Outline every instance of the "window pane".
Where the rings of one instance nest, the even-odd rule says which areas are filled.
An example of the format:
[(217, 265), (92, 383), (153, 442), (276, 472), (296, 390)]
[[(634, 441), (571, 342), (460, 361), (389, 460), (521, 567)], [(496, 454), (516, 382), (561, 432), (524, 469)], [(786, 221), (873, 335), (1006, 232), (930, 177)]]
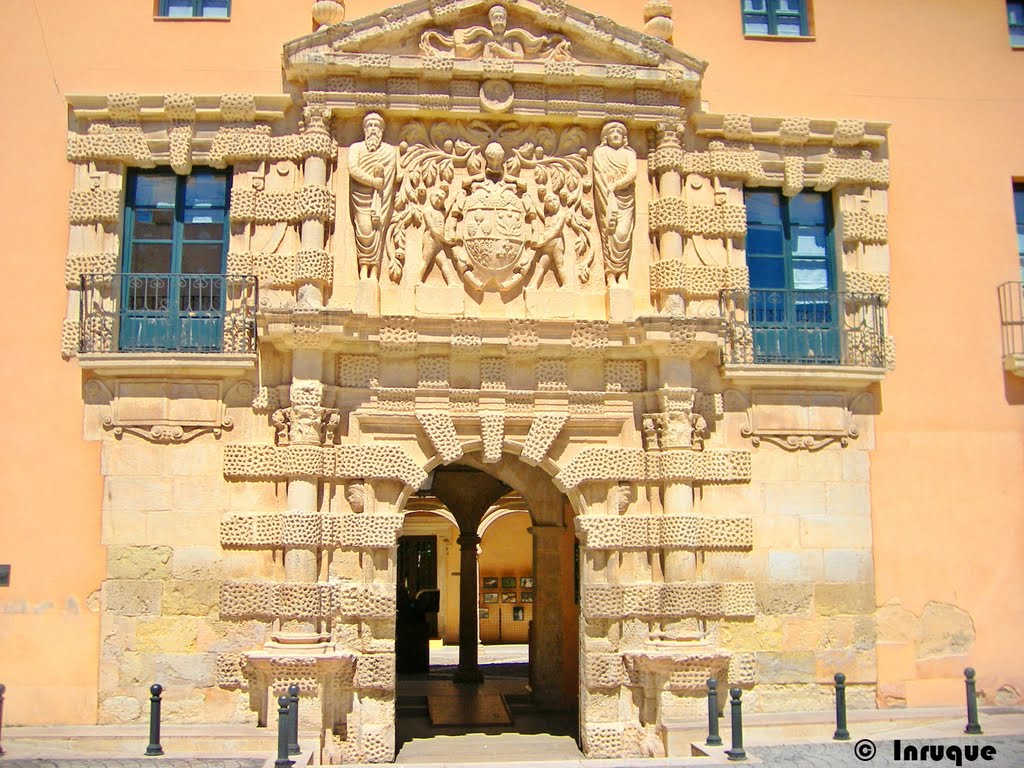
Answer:
[(797, 290), (805, 290), (826, 291), (830, 289), (827, 263), (824, 259), (799, 259), (793, 261), (793, 287)]
[(134, 211), (134, 223), (132, 235), (135, 240), (164, 240), (169, 241), (173, 238), (174, 209), (164, 209), (142, 208)]
[(228, 18), (228, 8), (229, 0), (203, 0), (202, 5), (202, 16), (206, 18)]
[(745, 34), (769, 34), (769, 27), (767, 17), (753, 14), (745, 14), (743, 25)]
[(215, 241), (222, 241), (224, 237), (224, 223), (226, 216), (226, 211), (222, 210), (189, 210), (185, 212), (184, 232), (183, 236), (186, 241), (198, 240)]
[(185, 207), (190, 208), (199, 208), (224, 207), (226, 195), (226, 179), (223, 175), (197, 174), (188, 177), (186, 182), (185, 199)]
[(791, 228), (791, 252), (793, 256), (825, 256), (827, 252), (826, 233), (822, 227), (810, 227), (796, 226)]
[(172, 244), (154, 243), (135, 243), (132, 249), (130, 271), (138, 273), (171, 273)]
[(214, 244), (187, 244), (182, 247), (181, 268), (182, 274), (219, 274), (222, 270), (222, 256), (223, 250), (220, 243)]
[(801, 26), (799, 20), (795, 20), (787, 18), (780, 18), (778, 21), (776, 34), (783, 36), (800, 36), (802, 32)]
[(800, 5), (800, 0), (773, 0), (773, 3), (775, 10), (785, 13), (786, 12), (799, 14), (801, 10)]
[(174, 208), (176, 196), (176, 177), (167, 175), (140, 175), (136, 176), (134, 200), (135, 207), (147, 207)]
[(743, 5), (743, 10), (746, 12), (753, 12), (766, 13), (766, 0), (744, 0)]
[(795, 224), (811, 224), (824, 225), (826, 221), (825, 195), (805, 192), (797, 195), (789, 200), (789, 213), (790, 221)]
[(782, 224), (782, 218), (779, 195), (775, 192), (748, 192), (745, 196), (745, 203), (747, 210), (747, 218), (749, 222)]
[(155, 277), (129, 276), (126, 281), (125, 290), (127, 308), (134, 311), (143, 311), (166, 312), (168, 305), (168, 298), (169, 282), (166, 276)]
[(214, 312), (220, 310), (223, 279), (217, 274), (216, 276), (189, 277), (182, 277), (179, 281), (179, 307), (182, 311), (193, 312)]
[(1009, 24), (1013, 26), (1024, 25), (1024, 3), (1016, 2), (1007, 2), (1007, 12)]
[(785, 263), (783, 259), (767, 258), (753, 258), (748, 260), (748, 264), (750, 272), (750, 284), (753, 289), (786, 289)]
[(758, 225), (752, 225), (748, 227), (747, 240), (747, 256), (754, 256), (766, 255), (782, 256), (784, 252), (783, 235), (781, 227), (769, 227)]
[(178, 18), (194, 16), (192, 0), (166, 0), (166, 15), (169, 17), (176, 17)]

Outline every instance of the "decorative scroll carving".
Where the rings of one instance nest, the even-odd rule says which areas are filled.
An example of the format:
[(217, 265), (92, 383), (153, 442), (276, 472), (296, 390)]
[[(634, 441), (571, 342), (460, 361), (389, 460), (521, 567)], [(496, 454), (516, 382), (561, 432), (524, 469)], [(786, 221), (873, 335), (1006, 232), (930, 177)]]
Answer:
[(588, 618), (662, 617), (698, 617), (725, 616), (736, 617), (753, 616), (755, 612), (755, 597), (754, 584), (746, 582), (691, 582), (683, 583), (594, 584), (583, 589), (582, 614)]
[(370, 113), (363, 120), (364, 140), (351, 145), (348, 152), (348, 163), (351, 182), (350, 207), (355, 236), (360, 278), (375, 279), (380, 275), (383, 257), (387, 256), (387, 269), (390, 279), (396, 282), (400, 281), (404, 265), (404, 252), (390, 244), (396, 228), (391, 227), (398, 166), (398, 149), (383, 140), (385, 121), (378, 113)]
[(750, 438), (754, 447), (765, 441), (786, 449), (815, 451), (835, 442), (845, 447), (859, 435), (859, 428), (852, 418), (856, 412), (872, 408), (871, 394), (863, 393), (848, 401), (846, 394), (774, 391), (756, 391), (748, 398), (736, 390), (730, 390), (727, 394), (734, 409), (746, 410), (747, 423), (740, 428), (741, 435)]
[[(110, 407), (109, 415), (103, 418), (103, 426), (119, 439), (126, 433), (157, 443), (186, 443), (208, 432), (219, 438), (224, 430), (233, 428), (233, 419), (227, 416), (225, 400), (240, 388), (246, 388), (251, 398), (252, 386), (248, 381), (239, 382), (226, 393), (220, 381), (198, 381), (182, 382), (166, 380), (126, 381), (115, 382), (112, 390), (100, 380), (94, 379), (85, 384), (86, 396), (100, 402), (106, 400)], [(179, 411), (182, 400), (190, 404), (187, 411)]]
[(571, 57), (571, 44), (563, 36), (555, 34), (538, 36), (519, 28), (508, 29), (508, 16), (506, 8), (500, 4), (492, 7), (488, 13), (489, 27), (477, 26), (454, 30), (450, 35), (434, 30), (427, 31), (421, 36), (420, 49), (423, 55), (428, 57), (443, 56), (472, 59), (508, 59), (515, 60), (538, 59), (549, 61), (568, 61)]
[(659, 549), (664, 548), (718, 550), (744, 550), (753, 547), (753, 520), (748, 517), (707, 517), (680, 515), (660, 516), (610, 516), (588, 515), (576, 518), (576, 528), (582, 545), (589, 549)]
[(611, 122), (604, 126), (601, 136), (601, 144), (594, 150), (594, 185), (596, 209), (605, 266), (606, 279), (609, 285), (625, 283), (632, 251), (633, 234), (635, 222), (635, 182), (637, 175), (637, 165), (636, 152), (629, 146), (627, 129), (623, 123)]

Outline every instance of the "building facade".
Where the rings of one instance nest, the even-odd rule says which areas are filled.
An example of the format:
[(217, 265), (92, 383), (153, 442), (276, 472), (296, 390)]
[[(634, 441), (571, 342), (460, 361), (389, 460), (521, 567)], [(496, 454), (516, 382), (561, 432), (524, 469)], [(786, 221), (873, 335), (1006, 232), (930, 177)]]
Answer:
[[(151, 10), (3, 9), (10, 30), (8, 102), (19, 106), (4, 125), (14, 179), (4, 190), (10, 262), (21, 288), (4, 307), (10, 392), (37, 391), (31, 430), (19, 430), (3, 466), (10, 502), (3, 515), (10, 586), (0, 588), (0, 657), (14, 723), (139, 722), (150, 682), (162, 681), (170, 722), (266, 723), (274, 694), (296, 682), (323, 737), (323, 762), (393, 760), (399, 538), (437, 530), (424, 513), (445, 514), (449, 548), (440, 568), (444, 620), (462, 644), (459, 675), (472, 680), (489, 579), (507, 567), (529, 628), (533, 690), (541, 707), (579, 711), (581, 748), (591, 757), (676, 754), (678, 725), (701, 715), (708, 676), (740, 688), (753, 711), (827, 709), (835, 672), (846, 673), (852, 707), (887, 707), (960, 702), (964, 666), (975, 665), (984, 703), (1019, 704), (1024, 670), (1013, 640), (1022, 623), (1024, 454), (1019, 198), (1024, 152), (1011, 127), (1023, 118), (1017, 3), (944, 1), (923, 14), (909, 5), (808, 0), (655, 0), (627, 8), (602, 0), (444, 0), (321, 2), (307, 3), (158, 2)], [(512, 511), (529, 514), (530, 564), (477, 565), (482, 530)]]

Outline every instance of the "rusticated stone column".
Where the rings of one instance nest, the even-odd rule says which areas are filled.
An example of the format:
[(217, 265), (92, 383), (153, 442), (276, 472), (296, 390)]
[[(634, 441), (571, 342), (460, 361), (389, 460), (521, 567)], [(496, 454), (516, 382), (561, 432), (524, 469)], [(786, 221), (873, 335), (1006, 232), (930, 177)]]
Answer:
[(561, 611), (561, 603), (566, 582), (565, 571), (571, 568), (571, 563), (566, 563), (561, 556), (562, 543), (565, 533), (565, 526), (543, 525), (529, 528), (533, 539), (534, 607), (531, 640), (531, 679), (533, 684), (535, 701), (540, 708), (561, 708), (564, 704), (562, 693), (563, 639), (563, 625)]
[[(301, 224), (300, 278), (298, 282), (297, 293), (298, 306), (305, 308), (323, 307), (323, 295), (322, 284), (311, 277), (301, 263), (301, 257), (309, 258), (310, 254), (324, 251), (326, 241), (324, 220), (308, 215)], [(326, 138), (326, 145), (330, 145), (328, 125), (331, 115), (329, 108), (321, 104), (310, 104), (304, 109), (303, 134), (305, 138)], [(303, 185), (308, 188), (326, 188), (328, 167), (326, 158), (319, 154), (311, 154), (305, 157), (303, 167)], [(319, 142), (309, 141), (311, 146)]]
[(482, 683), (483, 677), (478, 668), (479, 616), (477, 602), (477, 557), (481, 537), (475, 533), (462, 533), (457, 540), (461, 548), (460, 571), (460, 599), (459, 664), (454, 676), (455, 682), (470, 683)]
[[(682, 200), (682, 174), (680, 169), (682, 154), (681, 139), (682, 127), (674, 123), (665, 123), (658, 126), (656, 151), (661, 165), (658, 186), (660, 199), (674, 198), (678, 200)], [(683, 234), (677, 231), (668, 230), (661, 233), (659, 243), (661, 260), (683, 260)]]

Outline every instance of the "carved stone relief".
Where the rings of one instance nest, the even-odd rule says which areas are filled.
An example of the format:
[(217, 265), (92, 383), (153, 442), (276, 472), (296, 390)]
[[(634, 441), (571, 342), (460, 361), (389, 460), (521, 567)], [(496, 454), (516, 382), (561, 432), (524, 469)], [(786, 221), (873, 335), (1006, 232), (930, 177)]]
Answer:
[(786, 449), (815, 451), (836, 442), (845, 447), (860, 435), (860, 428), (854, 419), (856, 414), (872, 412), (874, 400), (870, 394), (863, 393), (851, 398), (843, 394), (756, 390), (748, 396), (736, 390), (725, 392), (728, 411), (744, 411), (748, 422), (739, 429), (742, 436), (751, 438), (752, 445), (757, 446), (765, 441)]

